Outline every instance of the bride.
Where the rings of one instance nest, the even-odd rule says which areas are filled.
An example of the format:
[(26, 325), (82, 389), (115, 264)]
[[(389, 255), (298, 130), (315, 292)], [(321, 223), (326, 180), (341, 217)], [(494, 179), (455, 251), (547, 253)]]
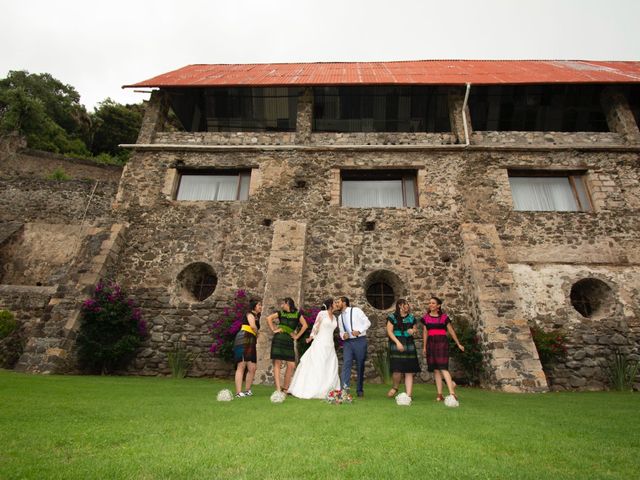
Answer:
[(307, 341), (314, 341), (310, 347), (301, 358), (287, 393), (303, 399), (319, 398), (324, 399), (329, 391), (340, 388), (340, 382), (338, 374), (338, 360), (334, 346), (333, 333), (337, 326), (337, 320), (333, 313), (335, 307), (333, 299), (329, 298), (323, 303), (322, 309), (317, 316), (310, 337)]

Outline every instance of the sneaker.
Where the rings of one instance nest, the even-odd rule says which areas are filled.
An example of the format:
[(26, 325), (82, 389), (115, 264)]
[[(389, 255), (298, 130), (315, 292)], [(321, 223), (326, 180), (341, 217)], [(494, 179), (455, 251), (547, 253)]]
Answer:
[(248, 397), (253, 395), (252, 390), (248, 390), (244, 392), (241, 392), (245, 395), (244, 396)]
[(238, 398), (242, 398), (246, 396), (248, 396), (243, 392), (240, 392), (236, 393), (235, 397)]

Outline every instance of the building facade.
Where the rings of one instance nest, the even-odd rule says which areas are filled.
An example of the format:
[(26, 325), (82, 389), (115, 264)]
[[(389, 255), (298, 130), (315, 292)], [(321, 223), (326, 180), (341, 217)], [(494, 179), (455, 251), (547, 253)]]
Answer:
[[(211, 325), (240, 288), (265, 302), (265, 313), (277, 309), (281, 297), (292, 296), (300, 306), (318, 306), (326, 296), (346, 295), (372, 319), (366, 375), (372, 382), (377, 377), (371, 359), (386, 346), (385, 322), (397, 299), (406, 297), (422, 315), (432, 294), (445, 299), (444, 307), (454, 321), (467, 321), (477, 329), (484, 352), (484, 386), (510, 392), (606, 388), (606, 364), (616, 350), (637, 358), (640, 351), (640, 249), (638, 245), (640, 197), (639, 62), (496, 62), (441, 61), (340, 64), (194, 65), (134, 85), (154, 88), (133, 157), (123, 171), (109, 217), (91, 223), (100, 242), (85, 235), (74, 258), (85, 258), (83, 270), (76, 269), (42, 323), (40, 340), (32, 338), (18, 367), (27, 370), (63, 370), (77, 326), (77, 302), (99, 278), (110, 277), (120, 282), (139, 300), (152, 333), (129, 371), (137, 375), (169, 374), (167, 354), (178, 339), (200, 355), (191, 374), (229, 376), (232, 366), (208, 354)], [(553, 368), (544, 373), (529, 328), (533, 326), (566, 331), (568, 352)], [(270, 330), (264, 328), (258, 336), (258, 382), (272, 382), (269, 354)]]

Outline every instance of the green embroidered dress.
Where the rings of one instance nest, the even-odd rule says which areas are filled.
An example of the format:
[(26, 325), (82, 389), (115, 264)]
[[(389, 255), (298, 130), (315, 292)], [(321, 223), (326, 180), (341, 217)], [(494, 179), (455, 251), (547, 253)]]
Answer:
[(291, 336), (299, 324), (301, 315), (299, 311), (292, 312), (278, 311), (279, 324), (278, 327), (283, 331), (280, 333), (276, 333), (273, 338), (271, 348), (271, 360), (282, 360), (294, 362), (295, 360), (295, 351), (293, 338)]
[(390, 370), (393, 372), (410, 373), (416, 373), (421, 371), (418, 359), (414, 340), (413, 336), (408, 333), (408, 329), (415, 328), (416, 321), (412, 314), (410, 314), (398, 321), (394, 314), (387, 316), (387, 321), (393, 325), (393, 334), (400, 342), (404, 347), (404, 351), (400, 352), (397, 347), (396, 343), (389, 339), (390, 361)]

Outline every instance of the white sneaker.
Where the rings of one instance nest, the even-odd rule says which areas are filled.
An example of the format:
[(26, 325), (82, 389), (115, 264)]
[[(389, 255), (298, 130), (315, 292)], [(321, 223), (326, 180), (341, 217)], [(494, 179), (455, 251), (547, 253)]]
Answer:
[(241, 392), (245, 395), (244, 396), (248, 397), (253, 395), (252, 390), (248, 390), (244, 392)]
[(238, 398), (242, 398), (246, 396), (248, 396), (243, 392), (240, 392), (236, 393), (235, 397)]

